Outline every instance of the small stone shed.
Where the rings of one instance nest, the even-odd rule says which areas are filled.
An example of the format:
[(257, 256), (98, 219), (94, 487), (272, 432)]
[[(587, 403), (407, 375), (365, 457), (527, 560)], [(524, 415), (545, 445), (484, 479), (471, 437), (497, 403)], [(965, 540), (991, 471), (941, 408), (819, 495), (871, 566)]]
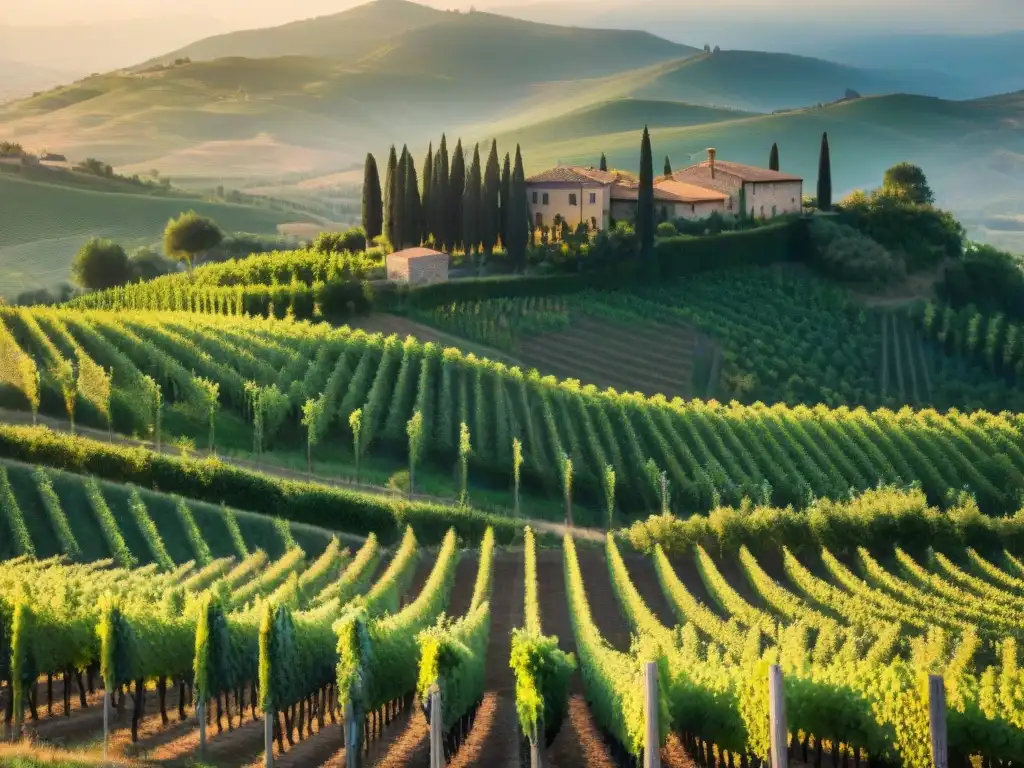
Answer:
[(447, 281), (449, 258), (447, 254), (428, 248), (419, 247), (407, 249), (390, 254), (386, 257), (387, 279), (393, 281), (407, 283), (411, 285), (420, 285)]

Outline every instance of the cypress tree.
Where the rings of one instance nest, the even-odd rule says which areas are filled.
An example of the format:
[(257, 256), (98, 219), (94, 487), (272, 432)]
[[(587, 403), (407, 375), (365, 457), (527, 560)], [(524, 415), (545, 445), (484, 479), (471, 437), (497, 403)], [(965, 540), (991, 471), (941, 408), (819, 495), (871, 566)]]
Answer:
[(501, 222), (500, 211), (501, 171), (496, 142), (492, 139), (492, 145), (486, 165), (481, 193), (480, 228), (480, 238), (485, 256), (489, 259), (499, 238)]
[(526, 251), (530, 226), (524, 168), (520, 149), (517, 144), (514, 168), (511, 179), (508, 213), (507, 237), (506, 246), (511, 262), (519, 273), (525, 272), (526, 260)]
[(392, 144), (390, 151), (386, 173), (384, 192), (384, 215), (383, 224), (384, 234), (389, 242), (394, 246), (395, 242), (395, 205), (396, 199), (395, 192), (397, 181), (397, 158), (395, 148)]
[(779, 152), (777, 143), (773, 143), (770, 153), (769, 165), (769, 169), (776, 172), (780, 170), (779, 157)]
[(503, 165), (501, 179), (500, 208), (500, 236), (502, 245), (507, 248), (507, 244), (509, 212), (511, 189), (511, 161), (509, 153), (505, 154)]
[(664, 175), (671, 177), (672, 173), (672, 169), (669, 156), (666, 156), (664, 163)]
[(466, 183), (466, 172), (464, 151), (460, 139), (457, 144), (452, 157), (449, 177), (448, 202), (448, 213), (447, 218), (449, 226), (448, 244), (451, 249), (457, 250), (463, 247), (463, 200)]
[(653, 163), (649, 131), (645, 125), (642, 139), (639, 178), (638, 200), (636, 224), (636, 232), (639, 238), (641, 257), (646, 263), (649, 274), (653, 276), (654, 268), (654, 251), (653, 247), (655, 222), (653, 176)]
[(819, 210), (827, 212), (832, 210), (832, 192), (831, 169), (830, 153), (827, 132), (823, 134), (820, 153), (819, 164), (819, 171), (817, 189), (818, 206)]
[(608, 169), (607, 160), (605, 154), (602, 152), (601, 154), (599, 167), (601, 171), (607, 171)]
[(482, 178), (479, 145), (477, 144), (474, 150), (473, 160), (466, 176), (463, 199), (463, 245), (467, 254), (475, 253), (481, 241), (480, 223), (481, 215)]
[(365, 163), (362, 205), (362, 223), (368, 243), (382, 233), (383, 219), (383, 206), (378, 168), (373, 154), (368, 152)]
[(422, 244), (421, 233), (421, 202), (417, 172), (415, 166), (414, 159), (411, 154), (407, 156), (406, 171), (405, 196), (405, 206), (404, 211), (405, 219), (404, 230), (406, 247), (414, 247)]
[(430, 231), (434, 234), (434, 247), (440, 250), (444, 248), (444, 230), (440, 223), (439, 211), (443, 209), (443, 199), (441, 195), (441, 154), (440, 149), (434, 153), (431, 180), (431, 197), (428, 215)]
[(428, 148), (423, 167), (423, 182), (419, 221), (420, 227), (420, 242), (427, 242), (433, 233), (431, 212), (432, 196), (433, 191), (432, 187), (434, 156), (431, 142)]
[(433, 203), (435, 211), (435, 221), (434, 225), (439, 244), (442, 250), (449, 250), (451, 243), (449, 213), (450, 209), (449, 188), (449, 158), (446, 137), (443, 133), (438, 154), (438, 164), (435, 168), (434, 175), (434, 182), (437, 188)]
[(407, 231), (405, 206), (406, 206), (406, 194), (405, 187), (408, 161), (409, 157), (407, 148), (403, 147), (396, 170), (393, 197), (394, 229), (394, 239), (392, 243), (395, 250), (400, 250), (406, 247), (406, 235)]

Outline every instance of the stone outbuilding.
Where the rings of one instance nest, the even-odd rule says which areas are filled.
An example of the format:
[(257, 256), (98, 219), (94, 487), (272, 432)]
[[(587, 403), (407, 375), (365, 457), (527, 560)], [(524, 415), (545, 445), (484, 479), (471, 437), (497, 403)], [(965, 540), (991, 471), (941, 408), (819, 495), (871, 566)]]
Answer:
[(417, 247), (403, 250), (387, 255), (386, 260), (387, 279), (393, 281), (407, 283), (411, 285), (421, 285), (448, 281), (449, 255), (429, 248)]

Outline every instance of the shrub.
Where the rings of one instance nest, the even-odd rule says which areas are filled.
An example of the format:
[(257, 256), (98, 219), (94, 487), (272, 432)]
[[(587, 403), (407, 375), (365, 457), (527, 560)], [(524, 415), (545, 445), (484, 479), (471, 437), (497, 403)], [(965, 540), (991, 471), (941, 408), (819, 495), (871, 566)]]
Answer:
[(965, 231), (952, 215), (931, 205), (914, 203), (907, 196), (890, 194), (882, 189), (869, 194), (855, 193), (843, 200), (837, 208), (842, 222), (859, 230), (894, 253), (904, 255), (907, 271), (912, 273), (933, 268), (946, 259), (958, 259), (963, 255)]
[(810, 263), (827, 276), (834, 279), (877, 284), (904, 277), (906, 269), (903, 259), (892, 254), (877, 242), (852, 227), (837, 222), (831, 219), (818, 217), (814, 219), (808, 228), (813, 246), (810, 250)]
[(660, 223), (656, 228), (656, 236), (660, 238), (672, 237), (679, 234), (678, 230), (672, 222), (665, 221)]
[(1002, 313), (1019, 320), (1024, 317), (1024, 259), (985, 244), (971, 244), (966, 250), (964, 257), (948, 267), (936, 287), (940, 297), (957, 309), (973, 304), (984, 314)]
[(367, 246), (366, 232), (361, 228), (354, 228), (341, 232), (322, 232), (313, 242), (313, 249), (326, 253), (359, 252), (366, 250)]

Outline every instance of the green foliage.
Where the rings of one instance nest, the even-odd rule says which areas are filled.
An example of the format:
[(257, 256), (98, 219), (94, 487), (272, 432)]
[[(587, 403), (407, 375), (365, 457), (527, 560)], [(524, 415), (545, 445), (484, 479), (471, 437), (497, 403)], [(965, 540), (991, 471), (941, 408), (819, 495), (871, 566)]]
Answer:
[(840, 220), (859, 230), (904, 260), (910, 273), (933, 269), (947, 259), (960, 259), (964, 250), (964, 229), (951, 215), (928, 204), (915, 203), (903, 195), (892, 194), (883, 188), (869, 194), (855, 193), (842, 201), (839, 206)]
[(167, 551), (164, 542), (143, 501), (137, 489), (133, 487), (130, 494), (129, 506), (133, 518), (143, 536), (154, 559), (162, 570), (170, 570), (174, 568), (174, 563)]
[(376, 161), (373, 155), (368, 153), (365, 161), (362, 206), (362, 226), (367, 240), (372, 241), (383, 233), (383, 205), (381, 185)]
[(935, 203), (934, 194), (929, 185), (924, 171), (918, 166), (908, 162), (902, 162), (893, 166), (886, 171), (883, 178), (883, 189), (888, 193), (900, 196), (915, 204), (930, 205)]
[(365, 228), (354, 228), (338, 232), (321, 232), (313, 242), (311, 247), (314, 252), (325, 254), (360, 254), (367, 250), (368, 242), (373, 239)]
[(119, 566), (125, 568), (133, 567), (137, 561), (128, 548), (98, 484), (94, 478), (89, 478), (84, 485), (89, 505), (96, 520), (101, 530), (109, 552)]
[(189, 211), (169, 221), (164, 233), (163, 241), (164, 253), (186, 263), (191, 273), (196, 257), (214, 248), (222, 242), (223, 234), (219, 227), (209, 218), (200, 215), (194, 211)]
[(948, 266), (936, 287), (937, 294), (957, 310), (973, 305), (985, 313), (1002, 313), (1018, 321), (1024, 320), (1024, 271), (1020, 257), (985, 244), (970, 243), (967, 247), (962, 258)]
[(645, 274), (652, 276), (656, 274), (654, 245), (655, 223), (653, 175), (653, 162), (649, 132), (645, 124), (641, 145), (638, 198), (636, 220), (636, 230), (639, 241), (640, 254)]
[(178, 498), (175, 504), (176, 513), (194, 554), (196, 562), (202, 567), (208, 565), (213, 559), (208, 545), (198, 527), (191, 510), (184, 499)]
[(25, 522), (23, 514), (11, 488), (6, 469), (0, 466), (0, 516), (12, 544), (12, 554), (33, 556), (35, 552), (35, 547)]
[(861, 546), (874, 551), (891, 548), (895, 543), (918, 555), (926, 545), (941, 551), (965, 544), (980, 553), (1000, 552), (1004, 549), (1014, 552), (1024, 552), (1024, 522), (1016, 518), (993, 518), (978, 514), (967, 514), (968, 508), (956, 507), (947, 512), (931, 507), (921, 492), (884, 488), (869, 491), (848, 501), (817, 500), (805, 511), (767, 507), (718, 508), (708, 515), (695, 515), (684, 520), (668, 515), (652, 516), (645, 521), (634, 523), (629, 532), (630, 543), (640, 551), (651, 552), (658, 545), (671, 554), (687, 553), (698, 545), (718, 554), (733, 554), (743, 544), (756, 552), (769, 552), (786, 545), (796, 554), (811, 553), (823, 546), (838, 554), (848, 553)]
[(127, 254), (121, 246), (110, 240), (93, 237), (88, 240), (77, 253), (71, 265), (72, 274), (76, 284), (87, 290), (101, 290), (125, 284), (131, 279), (131, 271)]
[(881, 245), (851, 226), (841, 224), (831, 219), (819, 218), (811, 222), (809, 229), (813, 246), (811, 264), (827, 276), (842, 281), (868, 283), (879, 288), (893, 281), (897, 281), (905, 277), (906, 267), (902, 257), (891, 254)]
[(816, 196), (817, 206), (821, 211), (828, 212), (832, 210), (832, 187), (830, 151), (827, 133), (823, 133), (821, 142)]
[(82, 556), (82, 550), (72, 530), (67, 516), (62, 506), (49, 475), (44, 469), (38, 467), (33, 470), (32, 476), (47, 515), (60, 543), (61, 551), (72, 560), (79, 560)]

